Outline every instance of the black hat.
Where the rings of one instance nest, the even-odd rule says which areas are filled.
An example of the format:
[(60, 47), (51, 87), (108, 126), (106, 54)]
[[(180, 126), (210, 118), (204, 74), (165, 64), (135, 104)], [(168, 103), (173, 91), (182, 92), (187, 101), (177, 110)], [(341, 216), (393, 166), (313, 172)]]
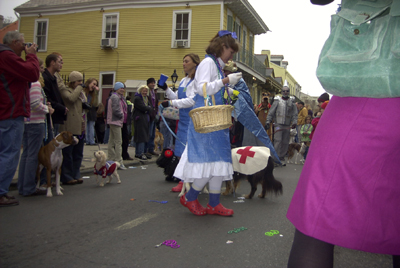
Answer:
[(155, 83), (156, 82), (154, 78), (150, 78), (148, 79), (147, 80), (147, 85), (154, 82)]
[(324, 93), (318, 98), (318, 102), (324, 102), (329, 100), (330, 98), (328, 93)]

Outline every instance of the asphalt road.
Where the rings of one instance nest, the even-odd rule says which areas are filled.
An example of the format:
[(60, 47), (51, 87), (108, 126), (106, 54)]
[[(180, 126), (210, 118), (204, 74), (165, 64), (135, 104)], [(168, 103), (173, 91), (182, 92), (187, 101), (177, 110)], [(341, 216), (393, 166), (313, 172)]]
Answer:
[[(119, 172), (123, 184), (112, 183), (103, 187), (97, 187), (92, 174), (82, 185), (64, 186), (64, 196), (54, 196), (50, 199), (44, 196), (28, 197), (19, 197), (20, 206), (0, 208), (0, 267), (86, 267), (149, 267), (286, 267), (294, 232), (294, 228), (285, 216), (300, 174), (302, 165), (292, 165), (275, 169), (274, 176), (283, 183), (284, 194), (278, 197), (268, 195), (266, 199), (253, 198), (242, 203), (234, 203), (240, 195), (249, 193), (250, 189), (248, 182), (243, 181), (236, 196), (221, 196), (221, 201), (224, 206), (234, 209), (235, 214), (231, 217), (224, 217), (215, 215), (195, 216), (180, 204), (176, 193), (169, 192), (175, 183), (166, 182), (161, 170), (154, 163), (147, 166), (137, 166)], [(335, 267), (375, 267), (380, 268), (391, 267), (391, 256), (364, 253), (337, 247), (335, 251)], [(163, 245), (158, 248), (154, 246), (167, 240), (175, 240), (181, 246), (176, 249)], [(198, 198), (205, 207), (207, 203), (208, 195), (203, 194)], [(231, 234), (227, 232), (241, 226), (248, 229)], [(272, 230), (276, 230), (280, 233), (269, 237), (264, 234)], [(164, 204), (150, 201), (169, 201)], [(17, 196), (16, 190), (10, 193)], [(261, 192), (259, 188), (255, 196)]]

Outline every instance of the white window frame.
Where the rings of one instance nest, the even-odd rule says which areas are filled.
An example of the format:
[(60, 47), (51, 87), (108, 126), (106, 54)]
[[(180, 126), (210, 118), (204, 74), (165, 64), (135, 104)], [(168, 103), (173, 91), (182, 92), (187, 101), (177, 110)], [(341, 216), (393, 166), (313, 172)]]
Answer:
[(48, 44), (48, 35), (49, 23), (49, 19), (35, 19), (34, 30), (34, 38), (33, 43), (34, 41), (37, 45), (38, 44), (37, 39), (37, 31), (38, 23), (42, 22), (46, 22), (46, 26), (45, 43), (45, 48), (41, 48), (39, 45), (39, 52), (47, 52)]
[(116, 16), (117, 17), (116, 22), (117, 20), (116, 38), (107, 38), (110, 39), (115, 39), (115, 48), (119, 47), (118, 46), (119, 27), (119, 12), (116, 12), (112, 13), (104, 13), (103, 16), (102, 33), (102, 39), (106, 39), (106, 21), (107, 17), (114, 16)]
[(192, 10), (190, 9), (187, 9), (183, 10), (177, 10), (173, 11), (172, 31), (171, 40), (171, 48), (178, 48), (176, 45), (176, 18), (178, 14), (187, 14), (189, 15), (188, 20), (188, 38), (187, 40), (188, 44), (186, 48), (190, 48), (191, 33), (192, 15)]

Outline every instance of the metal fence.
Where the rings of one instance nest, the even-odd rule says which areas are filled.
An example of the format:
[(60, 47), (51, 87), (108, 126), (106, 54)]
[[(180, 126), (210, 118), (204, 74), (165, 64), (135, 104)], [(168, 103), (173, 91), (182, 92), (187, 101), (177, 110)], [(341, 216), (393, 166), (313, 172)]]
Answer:
[(259, 60), (248, 50), (241, 48), (238, 53), (234, 56), (233, 60), (247, 65), (247, 66), (251, 68), (259, 73), (264, 76), (266, 75), (266, 70), (267, 68), (264, 63)]

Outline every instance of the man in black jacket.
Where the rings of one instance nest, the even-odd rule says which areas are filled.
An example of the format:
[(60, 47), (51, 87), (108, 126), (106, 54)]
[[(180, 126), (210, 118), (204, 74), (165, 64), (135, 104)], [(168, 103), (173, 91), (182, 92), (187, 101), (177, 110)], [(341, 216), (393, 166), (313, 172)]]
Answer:
[[(58, 87), (57, 80), (54, 74), (61, 70), (61, 60), (56, 54), (51, 54), (46, 57), (46, 68), (42, 75), (45, 83), (44, 90), (48, 100), (51, 104), (55, 111), (51, 116), (54, 129), (54, 136), (58, 135), (58, 128), (60, 124), (64, 124), (65, 119), (66, 120), (68, 109), (65, 105), (62, 98)], [(51, 139), (49, 135), (49, 141)]]

